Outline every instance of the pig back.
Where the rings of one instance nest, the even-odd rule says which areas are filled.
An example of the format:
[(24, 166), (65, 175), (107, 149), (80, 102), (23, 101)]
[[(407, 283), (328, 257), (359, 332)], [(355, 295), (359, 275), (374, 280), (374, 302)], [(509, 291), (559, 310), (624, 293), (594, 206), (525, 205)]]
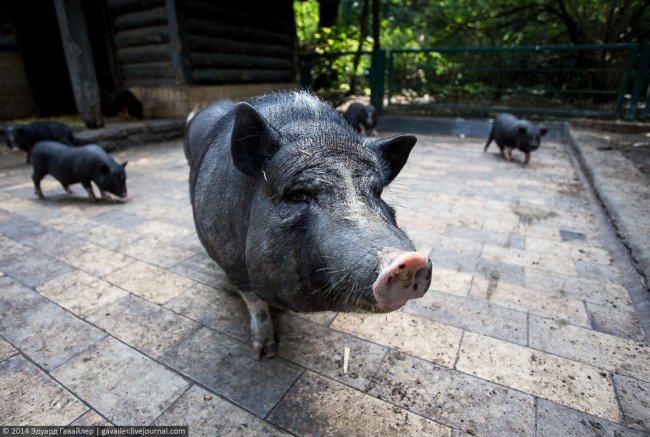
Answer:
[(230, 148), (231, 134), (234, 122), (234, 104), (229, 101), (219, 101), (211, 104), (197, 113), (187, 123), (184, 146), (190, 169), (189, 188), (195, 225), (198, 237), (210, 256), (223, 268), (233, 283), (241, 284), (247, 281), (247, 275), (245, 269), (245, 248), (250, 208), (256, 184), (254, 179), (237, 170), (233, 162)]

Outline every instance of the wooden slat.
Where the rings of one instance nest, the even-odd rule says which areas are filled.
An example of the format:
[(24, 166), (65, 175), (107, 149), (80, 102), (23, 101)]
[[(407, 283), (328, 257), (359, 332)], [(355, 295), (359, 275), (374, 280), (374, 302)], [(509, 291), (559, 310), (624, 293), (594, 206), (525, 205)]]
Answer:
[(204, 19), (192, 18), (187, 18), (187, 30), (189, 35), (228, 38), (253, 42), (260, 42), (289, 46), (293, 43), (289, 34), (285, 33), (263, 30), (247, 25), (238, 26), (224, 21), (212, 21)]
[(167, 24), (167, 11), (165, 6), (155, 8), (146, 10), (132, 12), (127, 14), (116, 16), (114, 21), (116, 31), (122, 31), (141, 28), (145, 27), (149, 27)]
[(169, 44), (164, 44), (128, 47), (118, 49), (118, 58), (121, 64), (126, 64), (159, 62), (170, 62)]
[[(272, 17), (261, 13), (253, 6), (245, 13), (234, 10), (234, 8), (229, 8), (218, 5), (226, 2), (216, 2), (212, 3), (189, 0), (187, 6), (187, 13), (188, 17), (205, 19), (225, 24), (244, 26), (252, 28), (277, 31), (279, 33), (288, 35), (291, 29), (289, 19), (284, 20), (276, 19)], [(272, 9), (277, 10), (277, 6)]]
[(170, 62), (165, 63), (161, 62), (162, 63), (131, 64), (122, 66), (122, 70), (125, 78), (131, 79), (161, 78), (172, 78), (174, 77)]
[(206, 67), (243, 68), (272, 69), (285, 69), (290, 70), (292, 65), (290, 59), (276, 58), (272, 57), (243, 55), (222, 53), (190, 53), (190, 65), (194, 68)]
[(115, 37), (116, 46), (119, 48), (155, 44), (168, 43), (169, 41), (168, 29), (166, 25), (164, 26), (156, 26), (119, 32)]
[(141, 10), (151, 9), (159, 6), (163, 6), (166, 4), (166, 0), (108, 0), (108, 5), (112, 12), (116, 15), (123, 14), (136, 11)]
[(253, 54), (266, 55), (276, 57), (291, 57), (292, 51), (289, 47), (271, 44), (243, 42), (232, 39), (205, 37), (201, 36), (188, 36), (188, 47), (190, 52), (213, 52), (226, 53)]
[(192, 69), (192, 80), (197, 83), (210, 83), (214, 84), (221, 83), (267, 82), (287, 82), (292, 79), (292, 75), (290, 71), (282, 70), (233, 69), (232, 69)]

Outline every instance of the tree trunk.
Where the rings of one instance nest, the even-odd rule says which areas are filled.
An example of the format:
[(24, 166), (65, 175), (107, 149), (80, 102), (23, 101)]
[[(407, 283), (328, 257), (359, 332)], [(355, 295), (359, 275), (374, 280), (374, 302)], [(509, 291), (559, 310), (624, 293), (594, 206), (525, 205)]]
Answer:
[(360, 19), (360, 30), (359, 34), (358, 47), (353, 60), (353, 74), (351, 78), (349, 94), (353, 95), (356, 94), (357, 80), (356, 74), (360, 60), (362, 49), (363, 51), (363, 43), (366, 38), (367, 33), (367, 29), (368, 13), (369, 0), (364, 0), (363, 6)]

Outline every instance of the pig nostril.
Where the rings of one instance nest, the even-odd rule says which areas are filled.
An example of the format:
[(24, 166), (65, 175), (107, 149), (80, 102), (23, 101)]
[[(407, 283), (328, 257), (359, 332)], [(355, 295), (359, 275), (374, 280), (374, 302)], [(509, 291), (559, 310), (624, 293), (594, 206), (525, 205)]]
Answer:
[(400, 264), (399, 267), (399, 269), (404, 269), (406, 267), (405, 264)]
[(418, 287), (418, 286), (417, 282), (413, 287), (413, 290), (417, 291)]

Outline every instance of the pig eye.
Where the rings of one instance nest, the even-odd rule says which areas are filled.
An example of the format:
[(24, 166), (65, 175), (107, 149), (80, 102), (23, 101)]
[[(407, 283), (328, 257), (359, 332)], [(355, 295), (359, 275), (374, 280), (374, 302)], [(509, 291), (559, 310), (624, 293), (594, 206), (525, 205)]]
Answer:
[(285, 197), (287, 201), (294, 203), (302, 203), (307, 201), (308, 197), (307, 193), (305, 191), (301, 190), (295, 190), (288, 193), (287, 193), (286, 197)]

